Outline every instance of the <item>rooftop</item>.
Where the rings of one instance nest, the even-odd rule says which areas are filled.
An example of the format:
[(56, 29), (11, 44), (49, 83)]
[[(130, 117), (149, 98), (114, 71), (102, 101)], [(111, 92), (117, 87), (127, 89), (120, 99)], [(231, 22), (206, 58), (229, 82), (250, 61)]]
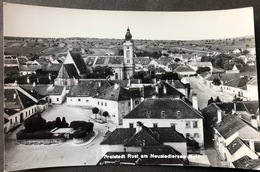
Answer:
[(231, 155), (232, 155), (238, 151), (244, 144), (241, 140), (241, 139), (237, 137), (237, 138), (232, 141), (227, 147), (227, 148)]
[(203, 118), (200, 112), (194, 109), (191, 105), (187, 104), (184, 100), (180, 99), (168, 99), (164, 98), (158, 99), (154, 98), (156, 99), (146, 99), (128, 114), (123, 118), (143, 118), (160, 119), (164, 118), (165, 119), (192, 119)]

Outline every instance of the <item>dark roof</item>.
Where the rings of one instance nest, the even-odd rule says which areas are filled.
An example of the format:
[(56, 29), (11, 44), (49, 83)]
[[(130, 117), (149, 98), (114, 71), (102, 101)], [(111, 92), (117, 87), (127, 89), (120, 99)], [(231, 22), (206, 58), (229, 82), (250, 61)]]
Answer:
[(162, 143), (169, 142), (186, 142), (186, 141), (183, 135), (178, 132), (173, 128), (150, 128), (143, 126), (142, 125), (142, 129), (137, 134), (135, 128), (118, 128), (115, 130), (107, 137), (101, 142), (101, 145), (112, 145), (123, 144), (126, 146), (149, 146), (162, 145)]
[(192, 119), (203, 118), (200, 112), (196, 110), (181, 99), (168, 99), (164, 98), (158, 99), (154, 98), (156, 99), (146, 99), (128, 114), (123, 118), (144, 118), (159, 119), (163, 118), (168, 119), (188, 119), (186, 118)]
[(4, 117), (4, 124), (8, 123), (9, 121), (10, 120)]
[(86, 72), (86, 66), (84, 61), (82, 57), (79, 53), (74, 53), (70, 52), (72, 58), (75, 63), (76, 66), (80, 73), (81, 74), (87, 73)]
[(260, 159), (251, 159), (251, 158), (247, 156), (244, 156), (239, 159), (233, 162), (233, 165), (236, 167), (234, 168), (248, 169), (252, 169), (250, 170), (254, 169), (259, 168), (260, 164)]
[(241, 140), (241, 139), (237, 137), (237, 138), (232, 141), (227, 147), (227, 148), (231, 155), (232, 155), (238, 151), (244, 144)]
[(239, 118), (237, 114), (231, 114), (222, 119), (222, 121), (220, 123), (215, 125), (215, 129), (226, 139), (231, 136), (235, 133), (239, 131), (242, 128), (247, 125), (243, 120)]
[(7, 66), (9, 67), (5, 66), (4, 67), (4, 72), (5, 74), (10, 73), (19, 73), (19, 71), (20, 71), (18, 66)]
[(42, 66), (38, 65), (20, 65), (19, 69), (21, 70), (19, 71), (35, 71), (42, 68)]
[[(88, 58), (87, 56), (86, 62), (87, 66), (103, 66), (118, 65), (122, 65), (123, 63), (124, 57), (122, 56), (96, 56), (92, 57), (94, 56), (89, 56)], [(95, 65), (94, 63), (95, 61)]]
[(226, 113), (228, 113), (232, 111), (232, 110), (236, 108), (236, 111), (247, 111), (247, 109), (243, 102), (244, 101), (240, 101), (236, 102), (225, 102), (215, 103), (216, 105), (217, 106), (223, 111)]
[[(180, 153), (171, 147), (167, 145), (161, 145), (159, 146), (147, 146), (143, 147), (141, 152), (107, 152), (104, 157), (102, 157), (100, 161), (96, 164), (99, 165), (135, 165), (135, 164), (138, 159), (141, 160), (141, 164), (144, 165), (164, 165), (162, 164), (182, 165), (184, 164), (184, 160), (173, 155), (181, 155)], [(174, 157), (168, 158), (170, 157), (165, 157), (155, 158), (150, 156), (153, 155), (158, 155), (156, 156), (165, 155), (171, 155)], [(128, 158), (127, 155), (129, 154), (138, 156), (135, 158)], [(143, 156), (147, 156), (147, 158), (141, 158), (141, 154)], [(125, 157), (123, 156), (114, 156), (117, 155), (125, 155)], [(105, 158), (107, 157), (112, 157), (110, 158)], [(115, 162), (118, 161), (118, 163)]]
[(248, 112), (252, 114), (256, 114), (256, 113), (259, 108), (259, 102), (257, 101), (245, 101), (243, 102), (245, 106), (246, 107)]
[[(66, 95), (69, 97), (87, 97), (91, 96), (92, 97), (97, 95), (97, 93), (99, 93), (103, 91), (112, 85), (106, 80), (80, 80), (78, 84), (78, 85), (71, 86), (69, 93)], [(100, 87), (99, 85), (100, 83)]]
[[(206, 123), (207, 124), (210, 126), (211, 126), (216, 123), (218, 119), (217, 118), (217, 111), (220, 110), (221, 110), (215, 103), (211, 103), (211, 104), (201, 110), (202, 114), (204, 118), (204, 120)], [(222, 111), (222, 117), (223, 119), (223, 115), (224, 115)]]
[(63, 64), (50, 64), (42, 66), (42, 70), (48, 72), (58, 72), (60, 69), (62, 65)]
[(99, 99), (102, 99), (114, 101), (131, 100), (129, 99), (133, 97), (132, 92), (128, 90), (122, 87), (121, 87), (117, 84), (114, 85), (106, 89), (101, 92), (96, 96), (95, 97)]
[(179, 80), (170, 80), (168, 81), (170, 85), (171, 84), (174, 88), (185, 88), (184, 84)]
[(226, 82), (227, 83), (223, 83), (223, 85), (228, 86), (239, 88), (246, 86), (246, 85), (248, 82), (250, 78), (248, 77), (238, 77), (240, 78), (236, 78)]
[(76, 69), (74, 65), (72, 64), (63, 64), (59, 71), (58, 77), (56, 78), (64, 78), (62, 79), (69, 78), (73, 78), (77, 79), (80, 78)]
[(4, 108), (4, 113), (5, 113), (9, 116), (11, 116), (19, 111), (12, 109)]
[(195, 72), (192, 68), (186, 65), (184, 66), (179, 66), (173, 71), (178, 72)]

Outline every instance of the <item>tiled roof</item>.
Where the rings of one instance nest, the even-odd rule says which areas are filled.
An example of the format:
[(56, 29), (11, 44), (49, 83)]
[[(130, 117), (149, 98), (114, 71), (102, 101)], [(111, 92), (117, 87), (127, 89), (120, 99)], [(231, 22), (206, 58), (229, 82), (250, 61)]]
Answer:
[(251, 85), (253, 85), (257, 86), (258, 85), (257, 76), (255, 76), (246, 84)]
[(8, 67), (10, 66), (6, 67), (8, 66), (4, 66), (4, 72), (5, 74), (10, 73), (19, 73), (19, 71), (20, 71), (18, 66), (12, 66)]
[(179, 66), (173, 71), (178, 72), (195, 72), (192, 68), (186, 65), (184, 66)]
[(16, 59), (4, 59), (4, 64), (7, 65), (11, 64), (12, 65), (17, 64), (18, 66), (18, 60)]
[(192, 66), (203, 67), (208, 67), (212, 66), (212, 63), (210, 62), (190, 62), (186, 65)]
[(48, 72), (58, 72), (60, 69), (62, 65), (63, 64), (47, 64), (49, 65), (44, 65), (42, 66), (42, 70)]
[[(111, 86), (111, 85), (108, 81), (104, 80), (80, 80), (78, 84), (78, 85), (71, 86), (70, 90), (67, 96), (70, 97), (87, 97), (91, 96), (92, 97), (97, 95), (97, 93), (99, 93)], [(99, 85), (100, 83), (100, 87)]]
[(113, 85), (115, 86), (112, 86), (106, 89), (101, 92), (96, 96), (95, 97), (99, 99), (103, 99), (107, 100), (116, 101), (128, 100), (133, 97), (133, 96), (130, 91), (124, 88), (117, 85)]
[(20, 67), (20, 71), (35, 71), (42, 68), (42, 66), (36, 65), (20, 65), (19, 69)]
[(260, 167), (260, 159), (251, 159), (251, 158), (247, 156), (243, 156), (243, 157), (233, 162), (233, 166), (234, 164), (235, 168), (246, 169), (255, 169)]
[(146, 99), (128, 114), (123, 118), (141, 118), (162, 119), (162, 118), (169, 119), (192, 119), (203, 118), (200, 112), (196, 110), (191, 106), (186, 103), (181, 99), (168, 99), (164, 98), (158, 99), (154, 98), (156, 99)]
[(82, 57), (79, 53), (74, 53), (70, 52), (72, 58), (75, 63), (76, 66), (80, 73), (81, 74), (86, 73), (86, 66), (84, 61)]
[(107, 137), (101, 142), (101, 145), (112, 145), (123, 144), (126, 146), (144, 146), (142, 145), (149, 146), (162, 145), (162, 143), (167, 142), (186, 142), (186, 141), (183, 135), (177, 132), (175, 129), (171, 128), (148, 128), (144, 126), (142, 126), (142, 130), (137, 133), (135, 128), (118, 128), (115, 130)]
[(76, 69), (74, 65), (72, 64), (63, 64), (63, 65), (60, 70), (59, 73), (62, 72), (63, 72), (62, 77), (63, 78), (76, 78), (76, 79), (80, 78)]
[(248, 112), (252, 114), (256, 114), (256, 113), (259, 108), (259, 102), (257, 101), (245, 101), (243, 102), (246, 107)]
[(227, 148), (231, 155), (232, 155), (238, 151), (244, 144), (241, 140), (241, 139), (237, 137), (237, 138), (232, 141), (227, 147)]
[(247, 124), (238, 117), (237, 118), (237, 114), (231, 114), (222, 119), (222, 121), (220, 123), (215, 125), (216, 130), (226, 139), (234, 134), (247, 125)]
[(249, 78), (247, 77), (238, 77), (240, 78), (236, 78), (226, 82), (227, 83), (223, 83), (223, 85), (228, 86), (239, 88), (246, 86), (247, 82), (248, 84)]
[[(87, 56), (86, 62), (87, 66), (101, 66), (118, 65), (122, 65), (124, 62), (123, 56), (89, 56), (88, 58)], [(95, 65), (94, 63), (95, 61)]]
[[(204, 120), (207, 124), (211, 126), (212, 125), (216, 123), (218, 119), (217, 118), (217, 111), (220, 110), (221, 110), (215, 103), (211, 103), (210, 105), (202, 109), (201, 111), (204, 118)], [(222, 116), (224, 115), (222, 112)]]

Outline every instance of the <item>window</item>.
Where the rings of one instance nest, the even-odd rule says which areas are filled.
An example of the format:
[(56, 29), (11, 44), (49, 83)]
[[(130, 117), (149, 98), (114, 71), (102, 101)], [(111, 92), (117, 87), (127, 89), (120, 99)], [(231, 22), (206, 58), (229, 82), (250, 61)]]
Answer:
[(115, 115), (112, 115), (112, 117), (115, 117)]
[(133, 123), (129, 123), (129, 128), (134, 128), (134, 124)]
[(128, 106), (131, 106), (131, 101), (129, 101), (128, 104)]
[(127, 60), (127, 63), (130, 63), (130, 60)]
[(129, 47), (126, 48), (129, 49)]
[(101, 106), (103, 106), (103, 102), (101, 102)]
[(105, 106), (107, 106), (107, 103), (105, 103)]
[(99, 101), (97, 103), (99, 106)]
[(79, 103), (81, 100), (82, 99), (78, 99)]
[(194, 133), (194, 138), (199, 138), (199, 134), (198, 133)]
[(87, 102), (89, 102), (88, 98), (86, 101)]
[(27, 116), (27, 110), (26, 112), (26, 118)]
[(135, 100), (135, 105), (139, 104), (139, 101), (137, 100)]
[(35, 113), (36, 111), (36, 106), (35, 108)]
[(186, 128), (191, 128), (190, 123), (190, 121), (186, 121), (185, 124)]
[(174, 123), (169, 124), (172, 126), (170, 127), (175, 129), (176, 125), (175, 123)]
[(153, 123), (153, 128), (158, 128), (158, 123)]
[(189, 138), (190, 137), (190, 133), (186, 133), (186, 138)]
[(193, 121), (193, 128), (198, 128), (198, 122), (197, 121)]
[(10, 124), (12, 124), (12, 119), (10, 119)]
[(59, 98), (57, 98), (57, 101), (59, 101)]
[(161, 111), (161, 117), (164, 118), (165, 118), (165, 111)]
[(17, 122), (17, 117), (15, 117), (15, 122)]

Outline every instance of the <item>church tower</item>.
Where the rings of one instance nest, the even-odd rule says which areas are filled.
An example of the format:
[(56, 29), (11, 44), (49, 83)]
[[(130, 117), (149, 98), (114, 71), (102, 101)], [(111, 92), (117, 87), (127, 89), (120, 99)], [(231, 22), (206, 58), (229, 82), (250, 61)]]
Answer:
[(127, 79), (132, 76), (133, 76), (135, 67), (134, 62), (134, 44), (132, 38), (132, 36), (130, 32), (130, 30), (128, 27), (127, 32), (125, 36), (125, 40), (123, 45), (124, 57), (124, 78)]

